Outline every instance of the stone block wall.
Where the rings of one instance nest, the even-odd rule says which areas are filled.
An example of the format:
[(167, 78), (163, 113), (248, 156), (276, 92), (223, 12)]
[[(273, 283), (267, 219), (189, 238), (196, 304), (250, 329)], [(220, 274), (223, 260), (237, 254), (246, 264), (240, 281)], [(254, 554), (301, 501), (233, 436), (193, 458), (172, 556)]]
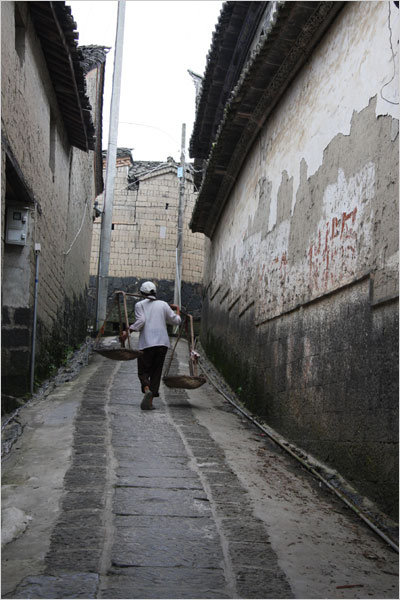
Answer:
[[(139, 186), (137, 190), (128, 188), (128, 166), (121, 165), (117, 166), (113, 207), (113, 228), (111, 240), (109, 275), (109, 296), (111, 300), (113, 290), (138, 291), (141, 281), (146, 280), (154, 281), (169, 301), (173, 301), (176, 260), (177, 228), (179, 195), (179, 180), (177, 176), (177, 165), (172, 161), (161, 165), (155, 170), (140, 177)], [(185, 183), (182, 267), (182, 304), (199, 316), (201, 307), (201, 287), (203, 275), (204, 245), (204, 235), (194, 234), (188, 229), (195, 198), (192, 176), (188, 170)], [(91, 259), (91, 297), (95, 297), (95, 286), (98, 264), (100, 233), (100, 217), (94, 225)], [(94, 305), (90, 312), (93, 316)], [(98, 201), (102, 206), (102, 197)]]
[[(2, 215), (6, 213), (7, 207), (15, 205), (28, 208), (28, 235), (25, 247), (6, 244), (2, 228), (2, 385), (3, 393), (21, 396), (29, 392), (35, 276), (35, 244), (40, 244), (37, 313), (36, 365), (35, 379), (41, 380), (58, 364), (69, 348), (81, 344), (87, 334), (86, 311), (92, 224), (92, 206), (95, 196), (95, 182), (93, 169), (94, 155), (72, 147), (69, 142), (41, 45), (37, 37), (27, 2), (6, 2), (1, 4), (2, 24), (2, 153), (4, 184), (2, 188)], [(23, 55), (17, 52), (15, 30), (17, 10), (24, 36)], [(92, 84), (87, 90), (94, 105), (97, 92)]]

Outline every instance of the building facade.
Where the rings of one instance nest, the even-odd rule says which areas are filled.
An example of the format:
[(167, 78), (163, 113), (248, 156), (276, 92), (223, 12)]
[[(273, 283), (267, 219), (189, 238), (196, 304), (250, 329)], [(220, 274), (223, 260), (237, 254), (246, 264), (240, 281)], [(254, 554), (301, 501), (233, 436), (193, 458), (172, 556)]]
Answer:
[(48, 376), (52, 368), (59, 365), (68, 350), (74, 348), (84, 340), (87, 333), (86, 311), (94, 198), (102, 191), (101, 125), (104, 72), (106, 52), (100, 46), (78, 49), (76, 25), (69, 9), (64, 2), (1, 2), (2, 28), (2, 223), (2, 394), (21, 397), (31, 392), (32, 380), (39, 381)]
[[(284, 436), (335, 469), (391, 516), (397, 515), (398, 479), (398, 86), (397, 55), (399, 10), (395, 2), (225, 2), (210, 52), (197, 107), (196, 120), (190, 148), (196, 165), (205, 169), (191, 223), (192, 231), (202, 231), (209, 237), (205, 265), (202, 341), (206, 350), (247, 405)], [(236, 35), (236, 46), (231, 45), (231, 36)]]
[[(165, 162), (145, 161), (133, 161), (130, 149), (119, 148), (117, 152), (117, 160), (114, 192), (108, 290), (108, 304), (112, 303), (114, 291), (138, 292), (142, 280), (150, 280), (156, 282), (159, 297), (170, 302), (174, 300), (179, 192), (178, 164), (170, 157)], [(193, 181), (193, 173), (191, 167), (187, 166), (185, 175), (184, 194), (181, 297), (183, 306), (198, 318), (201, 311), (204, 250), (204, 235), (190, 232), (189, 224), (196, 196)], [(101, 216), (94, 223), (91, 263), (91, 306), (90, 313), (94, 318), (100, 239)], [(116, 322), (117, 316), (114, 312), (110, 320)], [(129, 311), (132, 315), (133, 304), (130, 300)], [(99, 197), (99, 206), (103, 205), (103, 198)]]

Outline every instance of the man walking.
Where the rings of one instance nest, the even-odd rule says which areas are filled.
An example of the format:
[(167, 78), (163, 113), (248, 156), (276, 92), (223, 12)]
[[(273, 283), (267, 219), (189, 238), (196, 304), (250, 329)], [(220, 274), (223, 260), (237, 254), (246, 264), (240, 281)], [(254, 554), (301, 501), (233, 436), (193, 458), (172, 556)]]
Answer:
[[(156, 299), (156, 285), (148, 281), (141, 284), (140, 291), (144, 299), (135, 304), (135, 322), (128, 328), (132, 331), (140, 331), (138, 349), (144, 353), (138, 359), (138, 375), (144, 395), (141, 405), (141, 410), (154, 410), (153, 398), (159, 396), (159, 389), (164, 361), (170, 344), (167, 328), (167, 323), (173, 325), (180, 325), (181, 321), (179, 306), (174, 304), (170, 305), (163, 301)], [(129, 332), (123, 332), (120, 340), (125, 341)]]

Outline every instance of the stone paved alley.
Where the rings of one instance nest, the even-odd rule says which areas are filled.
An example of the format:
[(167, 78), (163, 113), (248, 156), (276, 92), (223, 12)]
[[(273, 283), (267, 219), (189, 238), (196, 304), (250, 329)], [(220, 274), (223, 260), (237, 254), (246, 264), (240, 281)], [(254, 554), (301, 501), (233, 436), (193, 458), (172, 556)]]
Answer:
[[(140, 411), (141, 394), (136, 373), (136, 361), (114, 362), (94, 353), (75, 379), (59, 386), (46, 398), (29, 404), (20, 413), (23, 432), (2, 466), (3, 524), (2, 579), (2, 598), (398, 598), (398, 555), (350, 511), (228, 404), (209, 382), (197, 390), (172, 390), (163, 386), (154, 412)], [(186, 346), (180, 345), (173, 366), (185, 373)]]

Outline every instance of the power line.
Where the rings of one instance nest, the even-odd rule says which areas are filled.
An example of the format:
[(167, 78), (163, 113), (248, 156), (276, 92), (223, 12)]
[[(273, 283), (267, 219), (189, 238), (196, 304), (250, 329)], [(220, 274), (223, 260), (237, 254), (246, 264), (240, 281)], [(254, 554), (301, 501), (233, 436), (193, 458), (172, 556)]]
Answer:
[[(172, 139), (175, 143), (179, 144), (179, 142), (167, 132), (164, 130), (158, 127), (146, 124), (132, 122), (120, 121), (119, 120), (119, 124), (121, 124), (137, 126), (149, 128), (157, 130), (163, 133)], [(108, 122), (108, 119), (104, 119), (105, 122)]]

